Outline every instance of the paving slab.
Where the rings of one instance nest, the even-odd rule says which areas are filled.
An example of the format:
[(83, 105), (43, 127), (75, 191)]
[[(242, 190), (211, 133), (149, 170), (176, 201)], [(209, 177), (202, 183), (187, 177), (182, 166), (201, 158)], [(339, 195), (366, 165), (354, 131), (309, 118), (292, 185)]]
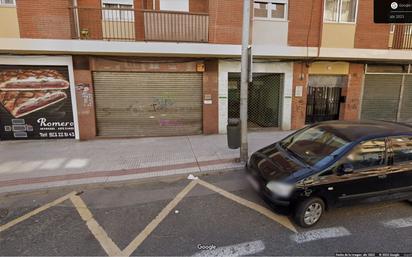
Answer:
[[(15, 191), (93, 183), (102, 183), (137, 179), (151, 177), (162, 176), (240, 168), (243, 166), (238, 162), (239, 150), (228, 149), (225, 135), (197, 135), (189, 136), (154, 138), (114, 139), (103, 139), (87, 141), (58, 140), (6, 141), (0, 143), (0, 193), (14, 192)], [(265, 146), (271, 142), (276, 142), (291, 133), (291, 131), (266, 131), (249, 133), (249, 152), (251, 153)]]

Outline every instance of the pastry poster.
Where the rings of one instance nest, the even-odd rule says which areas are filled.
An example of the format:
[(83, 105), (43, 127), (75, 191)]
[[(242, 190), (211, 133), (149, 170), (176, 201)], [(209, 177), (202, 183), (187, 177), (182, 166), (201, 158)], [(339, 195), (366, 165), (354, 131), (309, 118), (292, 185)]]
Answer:
[(0, 65), (0, 140), (42, 139), (75, 138), (73, 115), (68, 70), (67, 66), (20, 66)]

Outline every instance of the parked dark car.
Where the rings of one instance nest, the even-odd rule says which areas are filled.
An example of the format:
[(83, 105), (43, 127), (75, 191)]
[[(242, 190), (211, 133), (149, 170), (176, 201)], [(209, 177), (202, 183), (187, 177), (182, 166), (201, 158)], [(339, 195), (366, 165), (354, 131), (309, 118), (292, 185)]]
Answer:
[(333, 121), (320, 123), (303, 128), (280, 141), (270, 145), (254, 153), (251, 157), (247, 166), (248, 177), (254, 187), (265, 198), (277, 206), (285, 206), (293, 216), (296, 223), (303, 227), (310, 227), (317, 223), (326, 209), (332, 206), (387, 200), (412, 200), (412, 127), (403, 124), (387, 122), (370, 121), (354, 122)]

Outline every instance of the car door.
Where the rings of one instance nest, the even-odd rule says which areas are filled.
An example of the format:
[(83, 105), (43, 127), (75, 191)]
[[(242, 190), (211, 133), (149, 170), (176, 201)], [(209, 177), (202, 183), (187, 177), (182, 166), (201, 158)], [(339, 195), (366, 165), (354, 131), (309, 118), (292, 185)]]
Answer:
[(390, 189), (392, 194), (392, 198), (408, 198), (412, 197), (412, 136), (400, 136), (396, 137), (390, 137), (389, 157), (389, 161), (390, 167), (388, 173), (388, 185)]
[[(334, 200), (343, 204), (355, 201), (363, 200), (370, 197), (377, 196), (383, 193), (388, 189), (387, 184), (387, 173), (388, 169), (387, 160), (387, 143), (385, 139), (386, 138), (363, 141), (356, 146), (329, 170), (319, 176), (319, 181), (333, 198)], [(353, 167), (353, 172), (348, 174), (339, 173), (338, 170), (343, 164), (351, 164)]]

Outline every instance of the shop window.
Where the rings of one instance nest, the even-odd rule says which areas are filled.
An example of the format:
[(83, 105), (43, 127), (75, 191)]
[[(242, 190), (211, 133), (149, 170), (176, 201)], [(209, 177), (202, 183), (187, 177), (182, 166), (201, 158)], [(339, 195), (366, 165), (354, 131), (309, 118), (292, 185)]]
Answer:
[(325, 0), (324, 19), (325, 22), (348, 23), (354, 23), (356, 22), (357, 14), (358, 0)]
[(287, 1), (285, 0), (273, 1), (266, 1), (262, 0), (260, 1), (254, 1), (254, 16), (255, 18), (272, 20), (286, 20), (287, 18)]

